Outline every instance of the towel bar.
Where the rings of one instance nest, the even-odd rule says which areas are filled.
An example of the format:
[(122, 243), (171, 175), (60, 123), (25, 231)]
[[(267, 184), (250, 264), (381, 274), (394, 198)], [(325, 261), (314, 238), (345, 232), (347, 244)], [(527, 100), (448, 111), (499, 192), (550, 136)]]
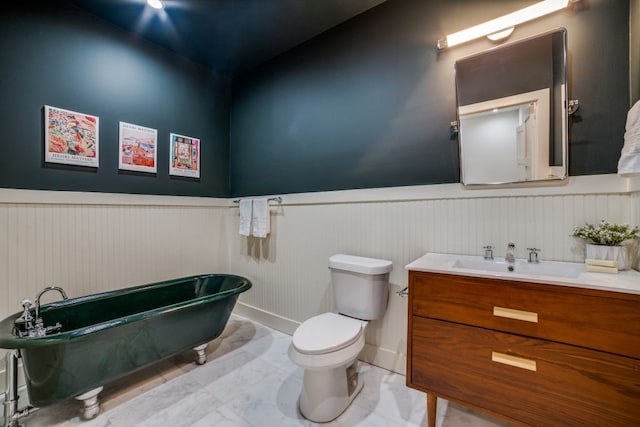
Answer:
[[(278, 203), (282, 203), (282, 198), (281, 196), (277, 196), (275, 197), (271, 197), (266, 200), (271, 201), (275, 201)], [(240, 199), (236, 199), (232, 201), (235, 203), (239, 203), (240, 201)]]

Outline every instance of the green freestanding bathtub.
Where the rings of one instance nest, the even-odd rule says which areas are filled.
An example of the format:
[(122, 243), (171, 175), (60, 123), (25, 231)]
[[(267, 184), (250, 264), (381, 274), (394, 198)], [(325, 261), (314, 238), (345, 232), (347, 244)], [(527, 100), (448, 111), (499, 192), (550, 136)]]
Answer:
[(225, 327), (239, 294), (251, 288), (251, 282), (245, 278), (233, 275), (209, 274), (182, 278), (69, 299), (41, 306), (40, 314), (46, 326), (61, 323), (61, 329), (57, 333), (40, 337), (18, 337), (15, 333), (13, 321), (23, 313), (17, 313), (0, 321), (0, 348), (17, 350), (23, 362), (29, 399), (35, 407), (43, 407), (64, 399), (75, 397), (158, 361), (184, 351), (204, 344), (220, 335)]

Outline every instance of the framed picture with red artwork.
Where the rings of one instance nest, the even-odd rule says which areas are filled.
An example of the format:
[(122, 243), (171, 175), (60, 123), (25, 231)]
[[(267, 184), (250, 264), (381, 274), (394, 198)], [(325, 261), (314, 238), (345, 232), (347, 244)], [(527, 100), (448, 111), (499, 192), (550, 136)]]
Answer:
[(45, 162), (94, 167), (99, 167), (99, 117), (46, 105), (44, 109), (45, 141)]

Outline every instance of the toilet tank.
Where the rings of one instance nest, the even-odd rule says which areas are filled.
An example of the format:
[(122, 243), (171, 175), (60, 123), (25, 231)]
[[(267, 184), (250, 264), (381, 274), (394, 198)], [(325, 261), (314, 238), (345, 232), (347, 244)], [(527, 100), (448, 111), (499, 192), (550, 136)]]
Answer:
[(382, 317), (386, 311), (389, 289), (389, 274), (392, 269), (392, 262), (385, 260), (348, 255), (338, 254), (329, 257), (329, 265), (334, 293), (335, 307), (339, 313), (362, 320), (373, 320)]

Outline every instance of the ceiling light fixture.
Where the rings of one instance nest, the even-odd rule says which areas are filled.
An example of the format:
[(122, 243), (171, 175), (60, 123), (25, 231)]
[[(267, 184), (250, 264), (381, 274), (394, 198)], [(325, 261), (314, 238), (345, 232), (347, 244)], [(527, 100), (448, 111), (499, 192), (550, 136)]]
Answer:
[(163, 5), (161, 1), (159, 0), (147, 0), (147, 4), (153, 8), (158, 9), (162, 9), (163, 7)]
[(447, 48), (467, 42), (487, 35), (491, 40), (499, 40), (510, 35), (516, 25), (523, 23), (560, 10), (567, 7), (569, 3), (575, 3), (581, 0), (544, 0), (527, 7), (506, 15), (466, 29), (446, 36), (437, 42), (437, 49), (441, 51)]

